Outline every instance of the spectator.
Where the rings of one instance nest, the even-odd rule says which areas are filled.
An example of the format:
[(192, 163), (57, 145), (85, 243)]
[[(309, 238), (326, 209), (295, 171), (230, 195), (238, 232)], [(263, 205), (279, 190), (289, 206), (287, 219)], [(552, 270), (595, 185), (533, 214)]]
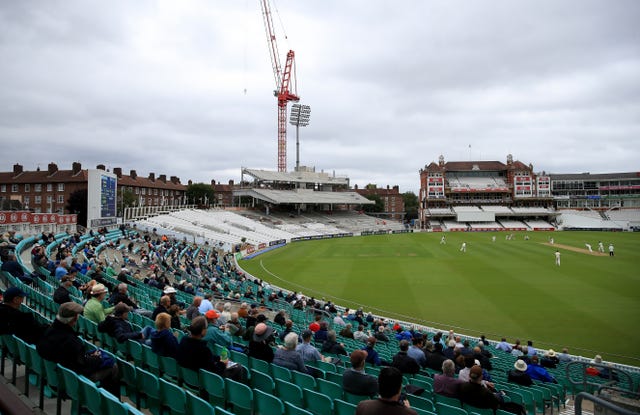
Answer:
[(284, 341), (284, 339), (289, 333), (293, 332), (293, 324), (292, 320), (287, 320), (285, 324), (285, 328), (279, 335), (279, 339), (282, 341)]
[(474, 359), (479, 361), (480, 366), (484, 369), (489, 371), (493, 369), (492, 364), (490, 358), (489, 358), (482, 353), (482, 349), (478, 346), (473, 347), (473, 352), (472, 356)]
[(274, 353), (270, 343), (273, 341), (273, 329), (264, 323), (259, 323), (255, 326), (252, 338), (248, 346), (248, 355), (257, 359), (263, 360), (271, 363), (274, 358)]
[(74, 329), (80, 314), (84, 311), (82, 306), (73, 302), (61, 304), (53, 324), (45, 332), (37, 344), (37, 350), (42, 358), (58, 363), (76, 373), (87, 377), (94, 382), (99, 381), (101, 386), (117, 397), (120, 397), (120, 387), (118, 377), (118, 367), (116, 363), (103, 359), (101, 352), (98, 350), (87, 352), (84, 343), (77, 335)]
[(462, 402), (477, 408), (486, 408), (491, 409), (495, 412), (500, 407), (500, 399), (493, 393), (482, 385), (482, 367), (475, 365), (470, 369), (469, 376), (469, 382), (466, 382), (460, 385), (460, 398)]
[(274, 317), (274, 323), (279, 324), (277, 325), (284, 326), (286, 323), (286, 316), (284, 310), (280, 310)]
[(287, 368), (291, 370), (295, 370), (300, 372), (307, 373), (303, 358), (296, 350), (298, 343), (298, 335), (293, 332), (286, 335), (284, 342), (284, 347), (281, 347), (276, 350), (274, 355), (273, 364)]
[(378, 378), (379, 399), (361, 401), (357, 406), (356, 411), (356, 415), (376, 415), (380, 414), (399, 415), (417, 415), (416, 411), (410, 408), (409, 400), (405, 399), (401, 399), (401, 394), (403, 375), (399, 370), (393, 367), (386, 367), (381, 369)]
[(123, 343), (128, 339), (143, 341), (145, 337), (149, 337), (150, 333), (151, 327), (145, 328), (146, 336), (143, 335), (143, 331), (134, 331), (131, 325), (128, 321), (128, 313), (133, 309), (124, 303), (118, 303), (114, 308), (113, 315), (106, 316), (105, 320), (98, 325), (99, 330), (106, 333), (110, 336), (115, 338), (119, 343)]
[(537, 355), (537, 349), (533, 346), (533, 342), (530, 340), (527, 341), (528, 355), (531, 357)]
[(553, 376), (549, 374), (547, 370), (539, 364), (539, 359), (537, 355), (531, 356), (531, 363), (527, 366), (526, 372), (532, 380), (544, 382), (557, 383), (557, 382)]
[(568, 352), (568, 348), (564, 347), (562, 351), (558, 357), (559, 361), (563, 363), (569, 362), (573, 360), (572, 359)]
[[(311, 344), (311, 340), (314, 334), (309, 330), (304, 330), (302, 333), (302, 343), (296, 346), (296, 350), (302, 357), (305, 364), (308, 362), (313, 363), (324, 359), (324, 358), (315, 347)], [(315, 377), (316, 377), (320, 374), (312, 367), (307, 367), (307, 372)]]
[(0, 335), (4, 334), (15, 335), (19, 338), (30, 344), (36, 344), (48, 327), (37, 322), (32, 313), (20, 311), (20, 307), (24, 300), (27, 294), (17, 287), (10, 287), (4, 293), (3, 298), (3, 302), (0, 306)]
[(244, 377), (242, 366), (238, 364), (229, 364), (228, 361), (222, 361), (220, 356), (214, 355), (208, 347), (206, 342), (203, 340), (208, 330), (206, 318), (202, 316), (198, 316), (193, 320), (188, 328), (190, 335), (183, 337), (178, 346), (177, 358), (178, 364), (183, 367), (197, 371), (203, 369), (237, 381), (242, 381)]
[(354, 334), (352, 331), (352, 324), (348, 323), (339, 333), (342, 337), (354, 339)]
[(153, 313), (152, 311), (140, 308), (134, 300), (129, 297), (128, 292), (128, 284), (124, 283), (121, 283), (116, 286), (116, 289), (109, 299), (109, 303), (113, 305), (117, 304), (121, 302), (129, 306), (133, 312), (137, 313), (146, 317), (151, 318)]
[(66, 302), (72, 302), (69, 289), (73, 286), (73, 282), (74, 278), (70, 275), (66, 275), (61, 278), (59, 287), (54, 291), (53, 297), (53, 301), (58, 304), (62, 304)]
[(436, 374), (434, 377), (433, 387), (434, 393), (453, 398), (459, 398), (459, 386), (465, 382), (455, 377), (455, 365), (453, 361), (447, 358), (442, 365), (442, 374)]
[(556, 353), (553, 349), (549, 349), (543, 356), (541, 360), (540, 361), (541, 366), (542, 366), (546, 368), (556, 368), (560, 361), (556, 354)]
[(324, 353), (327, 353), (339, 355), (347, 355), (344, 343), (338, 343), (336, 334), (335, 330), (329, 330), (327, 333), (327, 339), (322, 345), (322, 349), (320, 350)]
[(447, 358), (455, 361), (455, 353), (454, 351), (456, 347), (456, 343), (455, 340), (449, 340), (447, 344), (447, 348), (443, 350), (443, 353)]
[(328, 323), (325, 321), (321, 321), (319, 324), (319, 329), (314, 334), (314, 339), (318, 344), (322, 344), (323, 343), (327, 340), (328, 334)]
[(215, 310), (210, 310), (205, 314), (206, 320), (208, 323), (208, 329), (206, 335), (204, 339), (212, 348), (216, 344), (229, 348), (231, 348), (233, 344), (233, 341), (231, 337), (226, 331), (226, 325), (218, 325), (219, 313)]
[(508, 381), (524, 386), (531, 386), (533, 383), (531, 377), (526, 373), (527, 369), (527, 365), (524, 361), (519, 359), (515, 362), (514, 366), (515, 370), (508, 371)]
[(238, 312), (232, 312), (230, 320), (226, 323), (228, 333), (232, 336), (242, 337), (244, 333), (244, 328), (239, 320)]
[(173, 357), (174, 358), (177, 356), (178, 342), (171, 330), (171, 316), (167, 313), (160, 313), (156, 316), (155, 323), (155, 330), (150, 333), (151, 347), (153, 352), (161, 356)]
[(412, 344), (407, 351), (407, 355), (415, 360), (421, 368), (426, 367), (426, 357), (424, 352), (422, 348), (424, 344), (424, 338), (420, 335), (416, 335), (412, 340)]
[(107, 292), (107, 288), (102, 284), (95, 284), (91, 289), (91, 297), (84, 307), (84, 314), (85, 318), (98, 324), (104, 320), (108, 314), (109, 314), (113, 311), (114, 307), (109, 307), (105, 308), (102, 304), (102, 302), (106, 296)]
[(350, 356), (351, 368), (345, 370), (342, 379), (342, 384), (344, 391), (357, 395), (372, 397), (376, 395), (378, 391), (378, 382), (376, 377), (365, 373), (366, 353), (364, 350), (354, 350)]
[(512, 346), (508, 343), (507, 342), (505, 337), (502, 337), (500, 342), (496, 345), (496, 349), (501, 350), (507, 353), (511, 353), (512, 349)]
[(170, 306), (170, 297), (166, 296), (162, 296), (159, 301), (159, 303), (157, 307), (153, 310), (151, 319), (155, 320), (158, 314), (162, 313), (166, 313), (169, 314), (169, 310), (168, 309)]
[(200, 315), (199, 308), (203, 299), (202, 297), (196, 296), (193, 300), (191, 305), (187, 308), (186, 313), (186, 318), (191, 321), (196, 317)]
[(399, 352), (395, 355), (394, 355), (392, 360), (391, 365), (399, 370), (404, 374), (415, 374), (420, 371), (420, 367), (417, 361), (408, 355), (409, 344), (407, 340), (401, 340), (399, 344)]
[(379, 325), (374, 335), (378, 341), (387, 342), (389, 341), (389, 337), (386, 335), (385, 330), (385, 326), (383, 325)]
[(366, 342), (369, 337), (369, 336), (364, 330), (364, 325), (360, 324), (357, 330), (354, 334), (353, 332), (353, 337), (354, 339), (359, 341)]
[(434, 345), (434, 351), (432, 352), (427, 360), (427, 367), (433, 370), (441, 370), (443, 362), (447, 359), (443, 352), (443, 347), (442, 343), (438, 341)]
[(33, 280), (29, 275), (25, 275), (24, 271), (19, 263), (17, 262), (15, 254), (9, 253), (6, 259), (3, 259), (0, 266), (0, 270), (7, 272), (16, 278), (20, 279), (23, 283), (28, 284), (32, 284)]
[(366, 362), (376, 366), (384, 365), (387, 366), (390, 364), (387, 361), (383, 362), (380, 358), (378, 353), (374, 349), (377, 341), (376, 341), (375, 337), (369, 337), (366, 346), (361, 350), (366, 350), (367, 354)]

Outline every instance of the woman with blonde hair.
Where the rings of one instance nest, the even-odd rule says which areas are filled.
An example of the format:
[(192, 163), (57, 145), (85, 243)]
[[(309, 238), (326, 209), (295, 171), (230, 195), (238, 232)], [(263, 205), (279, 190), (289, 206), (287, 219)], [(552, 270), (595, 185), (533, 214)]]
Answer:
[(151, 333), (151, 345), (152, 351), (161, 356), (176, 357), (178, 348), (178, 342), (171, 330), (171, 316), (167, 313), (159, 313), (156, 318), (155, 322), (156, 330)]

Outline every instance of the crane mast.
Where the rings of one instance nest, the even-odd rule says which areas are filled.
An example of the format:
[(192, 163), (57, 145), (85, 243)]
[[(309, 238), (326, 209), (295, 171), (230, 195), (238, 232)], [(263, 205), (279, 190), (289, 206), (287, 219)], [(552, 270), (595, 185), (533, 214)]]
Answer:
[[(269, 2), (268, 0), (262, 0), (261, 4), (266, 36), (269, 49), (276, 88), (273, 93), (277, 98), (278, 124), (278, 134), (277, 138), (278, 148), (278, 172), (287, 172), (287, 108), (289, 101), (299, 101), (297, 94), (297, 86), (295, 76), (295, 54), (293, 50), (289, 50), (287, 54), (285, 64), (283, 70), (281, 65)], [(293, 85), (293, 92), (289, 89)]]

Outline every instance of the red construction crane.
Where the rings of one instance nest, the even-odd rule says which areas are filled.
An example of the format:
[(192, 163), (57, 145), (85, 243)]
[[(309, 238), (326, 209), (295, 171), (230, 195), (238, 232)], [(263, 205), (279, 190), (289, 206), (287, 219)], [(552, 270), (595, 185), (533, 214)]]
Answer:
[[(299, 101), (299, 97), (297, 94), (297, 86), (295, 74), (295, 55), (293, 50), (288, 51), (284, 70), (281, 69), (280, 59), (278, 51), (269, 2), (268, 0), (262, 0), (261, 4), (265, 29), (273, 70), (276, 86), (273, 94), (277, 97), (278, 115), (278, 172), (287, 172), (287, 108), (289, 101)], [(290, 85), (293, 85), (293, 91), (290, 91)]]

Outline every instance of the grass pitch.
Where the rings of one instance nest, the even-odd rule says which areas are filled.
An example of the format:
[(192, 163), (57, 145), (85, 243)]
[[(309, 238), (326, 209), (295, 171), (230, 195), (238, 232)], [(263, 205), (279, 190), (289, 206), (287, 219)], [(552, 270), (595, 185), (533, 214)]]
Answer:
[[(539, 349), (569, 347), (571, 353), (589, 356), (599, 353), (606, 359), (640, 366), (640, 333), (637, 329), (640, 319), (640, 234), (591, 232), (515, 232), (513, 240), (505, 240), (506, 232), (446, 233), (446, 244), (440, 244), (442, 233), (421, 233), (358, 237), (329, 240), (297, 242), (240, 263), (246, 271), (273, 284), (311, 296), (322, 297), (348, 307), (363, 306), (366, 311), (446, 330), (451, 328), (468, 335), (486, 334), (491, 340), (505, 335), (509, 341), (531, 339)], [(589, 254), (584, 243), (589, 243), (596, 252), (600, 239), (605, 245), (605, 255)], [(555, 249), (561, 251), (561, 266), (555, 266)], [(607, 248), (611, 241), (615, 246), (615, 257), (609, 257)], [(463, 241), (468, 245), (466, 253), (459, 251)], [(548, 246), (549, 237), (554, 237), (555, 246)]]

